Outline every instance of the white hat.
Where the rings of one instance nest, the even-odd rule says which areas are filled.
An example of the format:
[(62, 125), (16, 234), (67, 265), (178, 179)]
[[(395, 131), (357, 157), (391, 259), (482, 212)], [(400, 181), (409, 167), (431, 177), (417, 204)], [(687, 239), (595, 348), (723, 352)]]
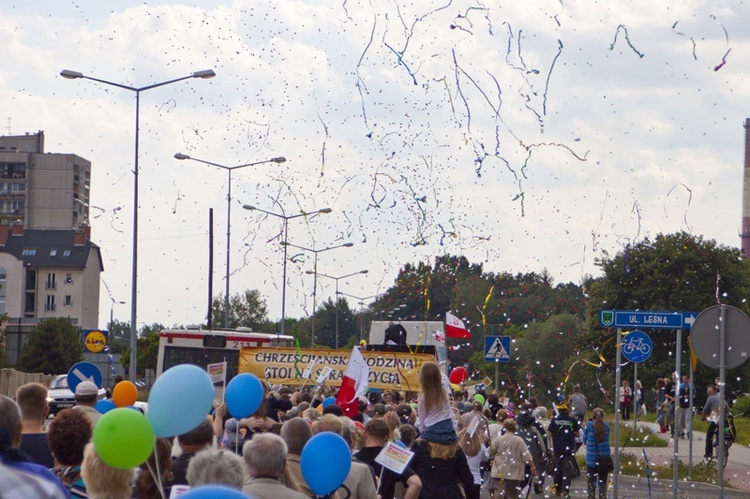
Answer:
[(98, 394), (98, 388), (93, 382), (89, 381), (81, 381), (76, 387), (75, 391), (75, 395), (80, 396), (90, 396)]

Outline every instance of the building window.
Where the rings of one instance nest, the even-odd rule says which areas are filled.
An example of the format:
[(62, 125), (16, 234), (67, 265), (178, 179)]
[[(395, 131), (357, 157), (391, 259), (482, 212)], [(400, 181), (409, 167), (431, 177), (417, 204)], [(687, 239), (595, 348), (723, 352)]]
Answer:
[(65, 295), (65, 300), (64, 305), (67, 307), (72, 307), (72, 296), (70, 295)]
[(72, 284), (73, 282), (73, 280), (72, 273), (66, 273), (65, 283), (68, 284)]
[(69, 257), (71, 254), (71, 250), (67, 249), (63, 251), (63, 256), (65, 257)]
[(57, 249), (51, 249), (50, 252), (50, 256), (53, 257), (57, 255)]
[(46, 297), (45, 310), (48, 311), (55, 311), (55, 296), (53, 295), (47, 295)]
[(26, 292), (25, 297), (25, 302), (24, 311), (26, 316), (32, 315), (32, 317), (35, 312), (35, 293), (31, 292)]
[(34, 269), (27, 269), (26, 274), (26, 286), (25, 288), (27, 291), (30, 290), (32, 291), (36, 289), (36, 270)]
[(22, 250), (22, 255), (27, 256), (32, 256), (36, 255), (37, 250), (34, 248), (26, 248)]
[(48, 273), (47, 278), (46, 285), (46, 289), (51, 290), (55, 290), (56, 288), (56, 284), (55, 273)]

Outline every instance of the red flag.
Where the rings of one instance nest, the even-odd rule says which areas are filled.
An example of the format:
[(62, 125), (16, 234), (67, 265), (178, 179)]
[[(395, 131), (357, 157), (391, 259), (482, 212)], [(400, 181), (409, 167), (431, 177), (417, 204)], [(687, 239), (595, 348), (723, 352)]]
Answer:
[(448, 312), (446, 312), (445, 324), (446, 324), (445, 330), (446, 336), (451, 338), (468, 339), (472, 337), (461, 320)]
[(359, 397), (365, 393), (367, 389), (369, 374), (370, 371), (358, 347), (354, 346), (336, 399), (336, 404), (342, 408), (345, 416), (352, 417), (358, 414)]

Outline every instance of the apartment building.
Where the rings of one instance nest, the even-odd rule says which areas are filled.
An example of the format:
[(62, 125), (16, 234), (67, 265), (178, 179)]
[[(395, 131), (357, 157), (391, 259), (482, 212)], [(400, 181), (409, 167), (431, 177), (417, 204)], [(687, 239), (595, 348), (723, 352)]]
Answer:
[(0, 225), (20, 224), (29, 229), (75, 229), (89, 222), (89, 205), (91, 166), (90, 162), (74, 154), (44, 153), (44, 131), (39, 133), (16, 136), (0, 136)]

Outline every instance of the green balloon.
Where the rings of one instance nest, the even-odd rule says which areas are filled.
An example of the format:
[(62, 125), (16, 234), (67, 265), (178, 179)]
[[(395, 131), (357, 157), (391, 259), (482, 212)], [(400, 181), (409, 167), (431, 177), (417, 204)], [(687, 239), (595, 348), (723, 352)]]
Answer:
[(474, 397), (475, 400), (480, 402), (483, 406), (485, 402), (485, 399), (483, 395), (479, 394), (475, 394)]
[(127, 469), (138, 466), (147, 460), (153, 450), (155, 441), (153, 429), (148, 421), (140, 412), (125, 408), (116, 408), (103, 415), (95, 426), (93, 434), (93, 442), (97, 453), (104, 462), (115, 468)]

